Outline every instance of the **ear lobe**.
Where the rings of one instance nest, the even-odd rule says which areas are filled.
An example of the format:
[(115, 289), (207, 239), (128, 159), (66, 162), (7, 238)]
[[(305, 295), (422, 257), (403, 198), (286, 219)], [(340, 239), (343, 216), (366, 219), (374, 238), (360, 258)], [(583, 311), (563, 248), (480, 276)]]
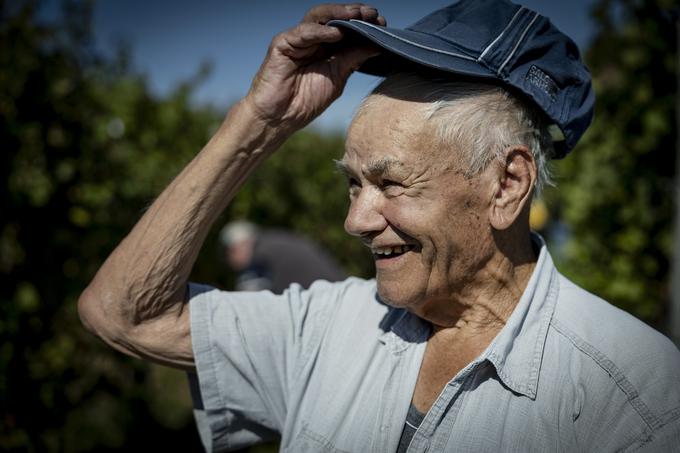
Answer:
[(536, 179), (537, 172), (535, 162), (531, 153), (526, 146), (513, 146), (504, 150), (505, 164), (500, 166), (496, 191), (491, 204), (490, 221), (495, 230), (505, 230), (514, 224), (521, 216), (526, 207), (528, 219), (528, 210), (532, 192)]

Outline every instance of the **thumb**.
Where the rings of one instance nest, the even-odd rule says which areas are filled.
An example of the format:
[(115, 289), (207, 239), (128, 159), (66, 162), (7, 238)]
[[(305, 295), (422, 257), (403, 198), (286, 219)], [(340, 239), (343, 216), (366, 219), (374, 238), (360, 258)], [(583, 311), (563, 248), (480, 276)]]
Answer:
[(347, 78), (363, 64), (367, 60), (380, 54), (382, 52), (379, 48), (371, 46), (372, 47), (361, 46), (363, 47), (354, 47), (348, 48), (335, 55), (335, 60), (337, 63), (340, 71), (343, 78)]

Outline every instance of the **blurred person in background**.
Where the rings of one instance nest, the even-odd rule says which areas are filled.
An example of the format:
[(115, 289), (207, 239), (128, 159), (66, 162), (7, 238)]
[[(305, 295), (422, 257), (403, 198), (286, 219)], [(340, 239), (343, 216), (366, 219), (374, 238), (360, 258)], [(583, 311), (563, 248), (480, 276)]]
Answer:
[(224, 249), (225, 257), (231, 269), (238, 273), (235, 286), (237, 291), (246, 291), (269, 290), (277, 294), (281, 293), (293, 283), (297, 283), (307, 289), (315, 280), (339, 281), (345, 279), (346, 275), (339, 264), (318, 244), (300, 235), (281, 229), (263, 229), (250, 222), (244, 221), (235, 221), (224, 226), (220, 232), (220, 242)]
[[(125, 354), (188, 370), (199, 428), (206, 450), (229, 450), (280, 437), (282, 451), (437, 451), (674, 451), (680, 444), (680, 353), (668, 339), (636, 319), (573, 284), (556, 270), (544, 241), (529, 229), (529, 208), (536, 191), (549, 180), (548, 160), (568, 154), (591, 122), (594, 98), (589, 75), (573, 42), (538, 13), (503, 0), (463, 0), (426, 17), (407, 29), (388, 28), (376, 9), (363, 5), (322, 5), (309, 11), (300, 25), (276, 36), (247, 96), (232, 108), (216, 135), (160, 196), (107, 260), (79, 300), (80, 317), (88, 328)], [(231, 293), (187, 281), (207, 232), (253, 168), (278, 149), (285, 139), (317, 117), (341, 92), (349, 76), (356, 69), (387, 77), (361, 105), (348, 131), (345, 156), (336, 164), (348, 181), (350, 204), (344, 228), (367, 246), (375, 260), (376, 279), (316, 283), (306, 290), (295, 284), (279, 296), (266, 291)]]

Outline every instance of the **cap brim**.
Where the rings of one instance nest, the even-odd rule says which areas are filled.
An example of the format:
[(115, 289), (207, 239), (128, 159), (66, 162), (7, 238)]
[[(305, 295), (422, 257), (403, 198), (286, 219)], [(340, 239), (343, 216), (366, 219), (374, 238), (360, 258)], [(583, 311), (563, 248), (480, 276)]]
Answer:
[(326, 25), (339, 27), (351, 30), (390, 52), (367, 60), (359, 69), (360, 72), (378, 76), (385, 76), (393, 72), (404, 70), (408, 63), (414, 63), (438, 70), (450, 72), (466, 76), (495, 79), (497, 75), (476, 61), (476, 59), (453, 47), (451, 43), (433, 36), (415, 31), (384, 27), (358, 20), (330, 20)]

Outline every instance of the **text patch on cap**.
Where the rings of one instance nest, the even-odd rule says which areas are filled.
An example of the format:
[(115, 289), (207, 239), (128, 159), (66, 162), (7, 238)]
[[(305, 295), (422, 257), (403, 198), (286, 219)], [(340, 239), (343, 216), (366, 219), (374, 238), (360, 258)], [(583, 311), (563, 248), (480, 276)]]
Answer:
[(526, 79), (532, 84), (548, 95), (552, 102), (555, 102), (558, 89), (557, 85), (550, 76), (536, 66), (532, 65), (529, 70), (527, 74)]

